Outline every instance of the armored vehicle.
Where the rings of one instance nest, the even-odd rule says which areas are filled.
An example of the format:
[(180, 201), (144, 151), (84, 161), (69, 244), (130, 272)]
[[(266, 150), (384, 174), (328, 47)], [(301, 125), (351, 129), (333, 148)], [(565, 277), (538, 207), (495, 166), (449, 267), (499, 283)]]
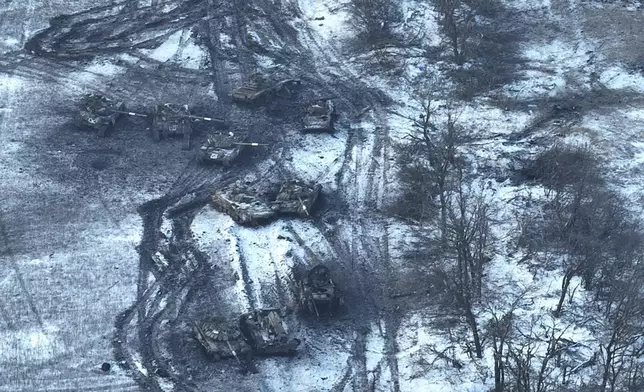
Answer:
[(275, 213), (270, 205), (258, 198), (255, 191), (242, 185), (234, 184), (216, 191), (213, 195), (212, 200), (214, 207), (218, 210), (229, 215), (233, 220), (242, 225), (255, 226), (265, 222), (274, 217)]
[(201, 147), (198, 157), (199, 161), (203, 163), (214, 162), (221, 163), (228, 167), (231, 162), (237, 158), (246, 145), (255, 145), (252, 143), (246, 143), (248, 133), (241, 131), (222, 132), (210, 135), (205, 143)]
[(286, 214), (293, 214), (305, 217), (310, 216), (313, 207), (322, 188), (320, 184), (310, 185), (298, 180), (292, 180), (282, 184), (276, 199), (272, 204), (273, 209), (278, 212)]
[(301, 82), (295, 79), (274, 77), (268, 77), (259, 73), (255, 73), (241, 86), (232, 90), (230, 95), (233, 101), (245, 103), (254, 103), (272, 96), (290, 96), (291, 92), (288, 88), (299, 86)]
[(186, 150), (190, 148), (190, 140), (192, 131), (192, 127), (190, 123), (190, 112), (187, 105), (181, 106), (174, 104), (167, 103), (155, 106), (153, 114), (152, 131), (154, 140), (159, 141), (162, 137), (165, 138), (172, 136), (181, 135), (183, 139), (182, 145), (182, 149)]
[(328, 132), (333, 130), (333, 125), (335, 117), (335, 108), (331, 99), (322, 99), (314, 102), (308, 106), (303, 120), (304, 126), (304, 131), (324, 131)]
[(123, 102), (114, 102), (99, 94), (90, 93), (84, 95), (80, 103), (80, 117), (82, 124), (96, 130), (99, 136), (104, 137), (108, 129), (112, 128), (121, 114), (114, 110), (122, 110), (124, 105)]
[(300, 343), (299, 339), (289, 337), (281, 317), (281, 309), (273, 308), (266, 309), (259, 309), (241, 316), (239, 322), (241, 331), (247, 342), (252, 348), (254, 354), (261, 355), (294, 355)]
[(215, 360), (234, 357), (239, 360), (239, 357), (247, 358), (252, 352), (251, 347), (247, 344), (237, 326), (233, 324), (232, 326), (226, 323), (222, 320), (213, 320), (215, 319), (199, 323), (195, 323), (194, 327), (196, 338), (204, 348), (207, 354)]
[(329, 314), (340, 307), (343, 302), (336, 289), (335, 284), (331, 278), (329, 269), (323, 265), (317, 265), (311, 269), (306, 277), (299, 282), (299, 309), (308, 311), (310, 313), (315, 314), (318, 318), (322, 314)]

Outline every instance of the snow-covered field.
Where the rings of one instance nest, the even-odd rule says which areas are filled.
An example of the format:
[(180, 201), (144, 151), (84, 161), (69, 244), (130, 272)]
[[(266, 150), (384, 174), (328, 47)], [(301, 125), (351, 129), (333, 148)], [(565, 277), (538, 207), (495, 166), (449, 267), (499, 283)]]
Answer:
[[(245, 10), (227, 3), (219, 17), (217, 7), (195, 6), (188, 27), (183, 16), (168, 21), (168, 31), (142, 32), (110, 52), (91, 46), (91, 61), (49, 60), (19, 51), (26, 41), (53, 16), (91, 7), (34, 1), (1, 7), (0, 48), (6, 59), (0, 59), (0, 195), (0, 369), (0, 391), (152, 390), (345, 391), (489, 391), (494, 385), (494, 352), (486, 341), (482, 358), (473, 360), (466, 323), (441, 327), (441, 315), (419, 285), (426, 267), (405, 256), (416, 239), (415, 223), (387, 215), (399, 194), (397, 148), (405, 146), (421, 109), (423, 84), (432, 79), (439, 122), (446, 120), (449, 105), (468, 138), (460, 151), (472, 165), (475, 180), (494, 213), (494, 251), (486, 271), (485, 305), (473, 309), (484, 334), (489, 321), (513, 309), (520, 331), (554, 333), (577, 344), (572, 368), (591, 359), (603, 332), (593, 321), (580, 325), (577, 312), (593, 300), (576, 276), (571, 282), (570, 313), (556, 319), (552, 313), (560, 297), (563, 270), (544, 268), (517, 244), (521, 215), (547, 192), (542, 186), (510, 182), (507, 167), (517, 159), (531, 157), (555, 143), (588, 144), (604, 163), (611, 187), (626, 197), (637, 219), (644, 196), (644, 142), (639, 140), (644, 124), (644, 75), (633, 68), (619, 45), (609, 45), (622, 37), (596, 27), (601, 14), (635, 15), (640, 8), (556, 1), (504, 1), (518, 24), (524, 14), (531, 18), (518, 43), (515, 76), (465, 102), (444, 94), (458, 87), (449, 58), (433, 58), (416, 48), (356, 53), (348, 47), (354, 33), (345, 2), (308, 0), (277, 2), (256, 1)], [(234, 363), (210, 363), (196, 354), (186, 324), (213, 312), (230, 317), (260, 307), (293, 307), (294, 266), (329, 265), (350, 302), (348, 315), (318, 324), (304, 322), (294, 315), (286, 316), (288, 332), (302, 340), (297, 357), (257, 359), (258, 374), (242, 375), (229, 371)], [(157, 100), (185, 100), (225, 114), (234, 125), (250, 127), (258, 141), (270, 140), (276, 147), (251, 153), (238, 169), (197, 168), (192, 153), (179, 151), (176, 144), (151, 143), (142, 120), (126, 122), (107, 140), (73, 130), (68, 121), (79, 94), (91, 91), (106, 91), (139, 107)], [(207, 205), (180, 217), (164, 215), (167, 208), (184, 194), (218, 186), (230, 174), (260, 183), (282, 181), (287, 175), (323, 185), (324, 209), (312, 220), (284, 218), (258, 228), (243, 227)], [(316, 94), (335, 95), (340, 116), (335, 134), (301, 134), (286, 120), (226, 104), (226, 91), (247, 73), (278, 64), (311, 81)], [(399, 31), (418, 31), (424, 50), (444, 42), (433, 9), (420, 1), (402, 1), (404, 20)], [(567, 122), (547, 122), (524, 134), (540, 118), (542, 104), (574, 97), (581, 113)], [(375, 54), (398, 60), (395, 70), (378, 69)], [(571, 379), (576, 386), (592, 379), (591, 369), (577, 371)], [(549, 341), (532, 342), (535, 355), (543, 357)], [(174, 12), (180, 3), (170, 2), (160, 9), (159, 16)], [(98, 371), (102, 362), (113, 363), (110, 373)], [(545, 34), (539, 24), (557, 27), (557, 32)], [(475, 59), (461, 68), (475, 68)]]

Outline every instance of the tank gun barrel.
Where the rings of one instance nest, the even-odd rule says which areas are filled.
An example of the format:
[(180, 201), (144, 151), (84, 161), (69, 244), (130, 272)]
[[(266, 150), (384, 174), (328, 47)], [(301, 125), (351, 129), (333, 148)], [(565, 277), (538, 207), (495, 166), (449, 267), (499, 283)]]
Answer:
[(334, 99), (336, 99), (339, 97), (336, 95), (332, 95), (334, 96), (329, 96), (321, 98), (314, 99), (317, 101), (326, 101)]
[[(217, 118), (209, 117), (205, 117), (190, 115), (182, 115), (180, 114), (173, 117), (187, 118), (206, 121), (222, 123), (225, 123), (225, 120)], [(146, 114), (127, 111), (121, 110), (111, 109), (112, 112), (141, 117), (150, 117), (150, 114)]]
[(260, 146), (267, 146), (270, 144), (254, 143), (247, 143), (239, 142), (235, 142), (230, 144), (238, 145), (251, 146), (255, 147)]
[(146, 114), (131, 112), (127, 111), (119, 110), (112, 109), (111, 111), (115, 113), (119, 113), (133, 116), (144, 117), (150, 117), (148, 116), (150, 115)]
[(306, 206), (300, 197), (298, 195), (298, 200), (300, 203), (303, 209), (303, 210), (307, 216), (311, 216), (310, 215), (308, 211)]
[(225, 123), (225, 120), (217, 118), (209, 117), (205, 117), (190, 115), (178, 115), (178, 117), (189, 118), (199, 120), (208, 121), (210, 122)]

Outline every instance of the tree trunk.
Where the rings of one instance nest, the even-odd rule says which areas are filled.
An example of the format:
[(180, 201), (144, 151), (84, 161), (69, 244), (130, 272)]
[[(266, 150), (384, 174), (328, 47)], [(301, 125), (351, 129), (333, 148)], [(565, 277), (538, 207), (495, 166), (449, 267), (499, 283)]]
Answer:
[(572, 269), (568, 269), (565, 274), (562, 281), (562, 290), (558, 304), (554, 312), (555, 317), (559, 317), (561, 315), (562, 309), (568, 290), (571, 280), (574, 275)]
[(447, 249), (447, 197), (445, 193), (444, 185), (441, 183), (439, 186), (439, 193), (441, 221), (441, 245), (443, 249)]
[(471, 309), (471, 304), (467, 303), (467, 308), (465, 313), (467, 322), (472, 332), (475, 348), (477, 358), (482, 358), (482, 349), (479, 335), (478, 326), (474, 315)]
[(498, 346), (500, 347), (495, 347), (494, 360), (495, 387), (494, 392), (503, 392), (504, 388), (504, 373), (502, 357), (503, 342)]

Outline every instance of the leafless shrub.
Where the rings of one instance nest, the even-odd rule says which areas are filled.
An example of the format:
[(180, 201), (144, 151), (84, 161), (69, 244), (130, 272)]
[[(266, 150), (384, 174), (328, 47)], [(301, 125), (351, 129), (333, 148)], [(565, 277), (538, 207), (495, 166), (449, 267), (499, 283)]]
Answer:
[(481, 358), (483, 348), (480, 329), (474, 312), (476, 307), (480, 304), (482, 297), (483, 279), (485, 266), (489, 260), (488, 253), (492, 242), (489, 225), (490, 221), (490, 210), (482, 194), (476, 194), (466, 187), (463, 181), (462, 173), (459, 173), (455, 192), (448, 199), (446, 226), (445, 235), (438, 248), (433, 250), (442, 260), (433, 270), (434, 281), (438, 283), (433, 289), (436, 297), (441, 299), (443, 305), (460, 317), (464, 318), (471, 333), (476, 357)]
[(600, 161), (594, 157), (588, 146), (574, 147), (557, 145), (538, 156), (523, 169), (523, 175), (527, 178), (540, 182), (547, 187), (547, 201), (543, 206), (540, 216), (526, 216), (523, 226), (522, 243), (534, 251), (548, 249), (559, 255), (557, 266), (563, 269), (564, 275), (562, 279), (560, 299), (555, 310), (555, 315), (560, 315), (572, 280), (576, 276), (581, 277), (586, 289), (590, 289), (611, 286), (611, 279), (621, 276), (631, 263), (634, 257), (642, 248), (642, 229), (629, 218), (630, 214), (624, 207), (624, 200), (605, 186), (600, 170)]
[(593, 363), (593, 358), (572, 367), (565, 359), (575, 352), (575, 348), (580, 345), (565, 338), (566, 334), (572, 325), (559, 324), (555, 319), (551, 324), (534, 315), (526, 328), (513, 325), (505, 340), (505, 355), (503, 361), (505, 368), (505, 390), (520, 392), (572, 391), (574, 388), (565, 387), (568, 380), (574, 372)]
[(397, 38), (393, 30), (402, 23), (403, 19), (402, 11), (398, 2), (394, 0), (351, 0), (348, 7), (352, 22), (358, 32), (358, 35), (361, 41), (371, 46), (381, 44), (385, 42), (395, 41)]
[[(480, 93), (511, 82), (516, 77), (520, 62), (519, 50), (522, 32), (522, 28), (511, 19), (499, 0), (432, 0), (438, 15), (438, 23), (445, 38), (445, 42), (449, 49), (451, 59), (457, 67), (449, 72), (450, 77), (459, 84), (453, 93), (461, 100), (468, 100)], [(469, 67), (460, 67), (467, 62)]]
[(567, 186), (590, 187), (595, 187), (603, 184), (600, 168), (600, 162), (593, 153), (588, 145), (576, 146), (561, 144), (555, 144), (553, 147), (540, 154), (533, 160), (520, 169), (520, 173), (525, 180), (539, 182), (547, 187), (560, 192)]
[(399, 158), (402, 168), (399, 174), (399, 180), (402, 188), (401, 197), (390, 207), (390, 212), (400, 217), (411, 219), (422, 224), (433, 221), (434, 217), (437, 216), (439, 209), (435, 199), (438, 193), (434, 181), (434, 174), (431, 169), (425, 164), (414, 159), (404, 159), (410, 156), (403, 146), (402, 152)]
[[(456, 166), (463, 164), (457, 154), (458, 148), (464, 141), (463, 130), (457, 123), (455, 114), (448, 110), (447, 117), (444, 122), (437, 120), (436, 113), (438, 106), (434, 100), (432, 87), (422, 93), (421, 103), (422, 111), (417, 117), (408, 117), (399, 115), (411, 121), (413, 130), (407, 137), (410, 143), (405, 146), (402, 154), (399, 158), (402, 167), (401, 174), (401, 181), (405, 190), (402, 202), (416, 199), (417, 203), (413, 208), (417, 211), (416, 219), (423, 221), (438, 214), (443, 240), (445, 236), (447, 223), (448, 193), (452, 189), (452, 179)], [(420, 192), (427, 192), (422, 195), (416, 195)]]

